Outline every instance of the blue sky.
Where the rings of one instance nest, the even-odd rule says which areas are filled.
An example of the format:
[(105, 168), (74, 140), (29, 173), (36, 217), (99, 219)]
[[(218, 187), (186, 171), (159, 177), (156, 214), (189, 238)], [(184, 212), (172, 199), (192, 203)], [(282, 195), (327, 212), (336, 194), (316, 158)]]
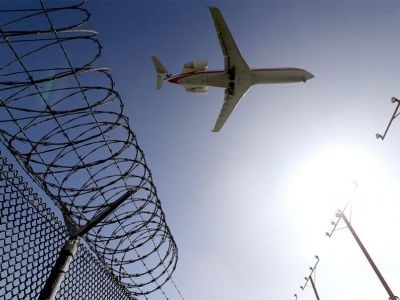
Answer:
[[(104, 48), (98, 67), (109, 67), (125, 105), (125, 113), (129, 118), (151, 169), (167, 220), (179, 248), (179, 260), (174, 279), (185, 299), (197, 300), (206, 299), (294, 299), (294, 292), (302, 299), (313, 299), (311, 287), (301, 293), (300, 288), (316, 253), (321, 257), (315, 281), (322, 299), (384, 299), (388, 297), (348, 230), (337, 231), (330, 240), (324, 236), (337, 209), (343, 207), (352, 191), (354, 180), (360, 183), (354, 195), (352, 218), (354, 226), (394, 292), (400, 295), (398, 251), (400, 240), (398, 235), (400, 203), (398, 156), (400, 127), (395, 122), (384, 142), (375, 139), (375, 132), (383, 132), (395, 107), (389, 102), (392, 96), (399, 96), (399, 55), (400, 3), (393, 1), (187, 1), (93, 1), (86, 3), (93, 16), (87, 28), (95, 29)], [(251, 89), (235, 110), (220, 133), (210, 133), (222, 105), (223, 89), (210, 88), (208, 95), (186, 93), (182, 87), (167, 84), (159, 91), (155, 89), (156, 77), (150, 56), (155, 54), (172, 73), (179, 72), (185, 62), (207, 58), (209, 70), (223, 68), (222, 54), (208, 8), (211, 4), (220, 8), (242, 54), (251, 67), (302, 67), (316, 76), (305, 84), (258, 86)], [(169, 299), (180, 299), (171, 284), (166, 289)], [(76, 48), (74, 57), (78, 59), (81, 50)], [(158, 294), (149, 299), (162, 299)]]
[[(87, 8), (93, 13), (89, 27), (97, 30), (104, 48), (101, 63), (110, 68), (141, 146), (144, 150), (170, 227), (179, 247), (179, 260), (174, 279), (186, 299), (294, 299), (294, 292), (302, 299), (313, 299), (311, 287), (302, 292), (299, 287), (314, 261), (314, 254), (320, 255), (316, 283), (322, 299), (367, 299), (388, 297), (348, 230), (340, 230), (330, 240), (324, 236), (337, 209), (343, 207), (351, 192), (353, 179), (360, 183), (354, 195), (353, 224), (394, 292), (400, 293), (397, 252), (400, 240), (397, 234), (400, 190), (398, 186), (400, 171), (398, 167), (399, 128), (395, 122), (385, 141), (375, 140), (375, 133), (383, 131), (394, 109), (389, 98), (399, 95), (399, 53), (400, 3), (381, 1), (288, 1), (157, 1), (88, 1)], [(222, 54), (208, 9), (209, 4), (220, 8), (242, 54), (251, 67), (299, 67), (312, 72), (316, 77), (305, 84), (258, 86), (252, 88), (236, 109), (220, 133), (210, 133), (222, 104), (223, 90), (211, 88), (207, 95), (187, 93), (180, 86), (166, 85), (159, 92), (155, 88), (155, 73), (150, 57), (156, 54), (172, 74), (179, 72), (185, 62), (207, 58), (209, 69), (223, 68)], [(171, 299), (180, 299), (171, 291)]]

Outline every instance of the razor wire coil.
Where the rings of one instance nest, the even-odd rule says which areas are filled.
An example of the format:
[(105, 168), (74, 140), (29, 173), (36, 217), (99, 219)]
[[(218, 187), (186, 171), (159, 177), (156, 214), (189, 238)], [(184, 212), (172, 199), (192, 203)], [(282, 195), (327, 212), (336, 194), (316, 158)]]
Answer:
[(102, 48), (94, 31), (81, 28), (89, 20), (89, 12), (83, 7), (84, 1), (68, 6), (57, 6), (58, 2), (18, 3), (19, 8), (0, 9), (0, 53), (0, 140), (7, 147), (30, 176), (56, 204), (71, 223), (80, 226), (86, 224), (98, 213), (116, 200), (129, 189), (133, 189), (135, 193), (109, 216), (90, 231), (85, 237), (91, 249), (106, 266), (115, 274), (134, 296), (144, 296), (156, 290), (162, 290), (162, 286), (170, 279), (178, 259), (177, 247), (166, 222), (152, 177), (143, 153), (124, 113), (122, 100), (114, 88), (114, 82), (106, 68), (94, 68), (95, 61), (100, 57)]

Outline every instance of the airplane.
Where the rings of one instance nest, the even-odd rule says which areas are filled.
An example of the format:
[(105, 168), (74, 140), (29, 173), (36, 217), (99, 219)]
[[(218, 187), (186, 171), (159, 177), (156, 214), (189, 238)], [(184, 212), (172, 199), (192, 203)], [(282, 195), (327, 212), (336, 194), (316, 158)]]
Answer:
[(215, 7), (209, 7), (222, 50), (224, 58), (224, 70), (211, 70), (207, 71), (207, 61), (192, 61), (185, 64), (180, 74), (172, 76), (156, 56), (151, 57), (157, 73), (157, 89), (161, 88), (165, 81), (176, 84), (182, 85), (188, 92), (201, 93), (208, 93), (208, 86), (225, 88), (224, 102), (214, 127), (211, 132), (219, 132), (238, 103), (252, 86), (258, 84), (269, 84), (288, 83), (305, 82), (315, 76), (306, 70), (295, 68), (273, 68), (251, 69), (243, 58), (221, 13), (219, 9)]

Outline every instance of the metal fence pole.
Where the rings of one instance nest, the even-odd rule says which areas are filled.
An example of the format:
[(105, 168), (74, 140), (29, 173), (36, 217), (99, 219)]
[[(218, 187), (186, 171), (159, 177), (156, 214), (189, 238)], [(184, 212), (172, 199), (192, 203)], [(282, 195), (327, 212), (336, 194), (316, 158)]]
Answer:
[(77, 251), (79, 244), (80, 238), (78, 237), (69, 241), (63, 246), (57, 259), (45, 284), (45, 285), (40, 294), (38, 300), (54, 300), (59, 289), (71, 262)]

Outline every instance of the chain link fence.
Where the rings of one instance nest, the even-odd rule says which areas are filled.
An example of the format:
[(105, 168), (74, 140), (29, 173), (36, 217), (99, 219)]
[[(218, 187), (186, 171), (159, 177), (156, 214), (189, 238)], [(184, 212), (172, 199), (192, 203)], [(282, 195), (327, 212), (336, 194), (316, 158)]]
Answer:
[[(68, 239), (68, 231), (42, 199), (33, 191), (10, 163), (0, 154), (0, 210), (1, 214), (0, 231), (0, 299), (8, 300), (15, 299), (37, 299), (44, 284), (52, 268), (61, 248)], [(63, 282), (56, 299), (134, 299), (122, 284), (98, 260), (85, 245), (81, 243), (77, 254)]]
[[(178, 260), (178, 249), (166, 221), (150, 170), (123, 108), (123, 103), (108, 69), (95, 66), (103, 48), (94, 30), (84, 28), (90, 16), (83, 0), (59, 1), (10, 1), (1, 4), (0, 13), (0, 141), (14, 157), (21, 171), (40, 188), (48, 206), (33, 191), (5, 158), (1, 158), (0, 196), (1, 222), (0, 250), (1, 272), (0, 299), (37, 299), (63, 245), (78, 232), (83, 232), (79, 237), (83, 241), (58, 294), (59, 299), (147, 299), (152, 292), (168, 300), (165, 283), (170, 282), (181, 298), (181, 294), (172, 279)], [(54, 208), (61, 212), (68, 229), (50, 211)]]

